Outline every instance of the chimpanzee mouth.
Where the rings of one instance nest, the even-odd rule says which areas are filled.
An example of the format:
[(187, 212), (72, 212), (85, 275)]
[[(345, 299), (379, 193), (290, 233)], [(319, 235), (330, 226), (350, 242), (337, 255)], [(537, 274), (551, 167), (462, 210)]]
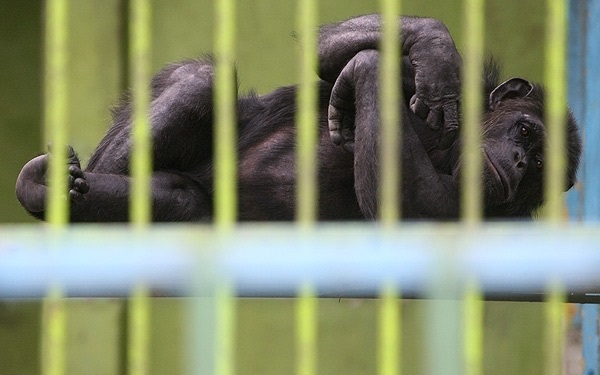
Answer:
[(503, 202), (504, 201), (508, 200), (510, 194), (508, 181), (506, 179), (493, 162), (485, 150), (484, 151), (484, 158), (487, 169), (492, 173), (490, 173), (495, 183), (493, 187), (492, 185), (493, 190), (498, 191), (498, 193), (502, 193)]

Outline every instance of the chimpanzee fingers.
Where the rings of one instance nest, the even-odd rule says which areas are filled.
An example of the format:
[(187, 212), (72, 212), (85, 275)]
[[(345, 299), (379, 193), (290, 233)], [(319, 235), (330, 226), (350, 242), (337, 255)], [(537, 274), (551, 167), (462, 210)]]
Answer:
[(420, 118), (426, 122), (430, 129), (437, 131), (444, 127), (444, 118), (443, 114), (441, 110), (438, 106), (431, 106), (426, 104), (424, 100), (421, 99), (415, 95), (413, 95), (410, 101), (409, 105), (412, 111)]
[(337, 108), (330, 104), (328, 110), (328, 125), (330, 137), (332, 142), (336, 145), (341, 145), (344, 141), (341, 131), (342, 127), (341, 116), (341, 111)]
[(443, 128), (443, 116), (442, 112), (438, 109), (430, 109), (430, 110), (425, 121), (432, 130), (439, 130)]
[(420, 118), (424, 120), (426, 119), (429, 113), (429, 107), (420, 99), (415, 95), (413, 95), (410, 100), (410, 109)]
[(344, 112), (344, 111), (330, 105), (328, 113), (328, 123), (330, 138), (335, 145), (343, 147), (346, 151), (353, 153), (354, 151), (354, 131), (348, 124), (348, 117)]
[(453, 144), (456, 139), (458, 132), (458, 128), (459, 124), (458, 119), (458, 105), (455, 101), (450, 103), (447, 103), (442, 106), (443, 110), (443, 118), (444, 124), (442, 134), (439, 140), (438, 149), (447, 149)]
[(328, 126), (331, 140), (334, 144), (343, 146), (345, 150), (353, 149), (353, 145), (348, 147), (346, 144), (353, 141), (353, 127), (352, 114), (354, 110), (354, 104), (355, 100), (354, 95), (353, 76), (354, 72), (352, 64), (347, 64), (351, 67), (346, 66), (342, 71), (335, 82), (331, 92), (328, 109)]
[(352, 154), (354, 154), (354, 140), (348, 140), (350, 141), (346, 141), (343, 145), (343, 149)]

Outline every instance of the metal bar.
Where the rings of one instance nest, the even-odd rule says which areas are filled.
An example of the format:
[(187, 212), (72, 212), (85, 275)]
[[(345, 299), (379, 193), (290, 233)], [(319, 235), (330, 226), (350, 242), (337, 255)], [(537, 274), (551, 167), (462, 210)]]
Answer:
[(463, 328), (465, 337), (463, 343), (464, 347), (463, 352), (464, 352), (465, 372), (466, 375), (483, 375), (483, 353), (484, 339), (483, 335), (484, 329), (484, 307), (483, 296), (480, 291), (477, 283), (473, 280), (465, 287), (464, 299)]
[[(217, 330), (215, 338), (216, 342), (215, 356), (215, 375), (232, 375), (235, 373), (234, 369), (235, 347), (234, 349), (235, 331), (235, 303), (233, 290), (230, 285), (220, 284), (216, 291), (216, 303), (218, 323), (216, 327)], [(206, 317), (200, 317), (205, 319)]]
[[(585, 10), (583, 23), (585, 27), (584, 67), (582, 72), (584, 79), (585, 94), (584, 130), (583, 173), (584, 177), (583, 220), (597, 221), (600, 217), (600, 175), (597, 170), (597, 164), (600, 160), (600, 149), (594, 145), (600, 137), (600, 89), (597, 84), (600, 79), (600, 67), (598, 63), (600, 56), (600, 46), (598, 42), (600, 35), (600, 26), (597, 21), (600, 16), (600, 3), (596, 1), (585, 1)], [(583, 323), (582, 327), (584, 340), (584, 356), (586, 364), (586, 369), (590, 375), (600, 374), (600, 365), (598, 319), (599, 310), (597, 306), (585, 306)]]
[(401, 318), (401, 306), (399, 298), (400, 296), (395, 285), (391, 284), (383, 284), (380, 295), (378, 338), (378, 375), (399, 375), (401, 367), (401, 335), (402, 331)]
[(215, 56), (216, 60), (214, 104), (215, 112), (215, 153), (214, 157), (215, 167), (215, 183), (214, 210), (215, 223), (218, 227), (225, 228), (231, 227), (237, 219), (237, 106), (237, 92), (235, 72), (236, 0), (222, 0), (215, 3), (215, 21), (216, 25), (215, 44)]
[[(318, 88), (314, 73), (318, 70), (317, 51), (317, 2), (313, 0), (299, 0), (298, 5), (298, 11), (297, 24), (302, 57), (300, 61), (300, 80), (298, 88), (296, 121), (297, 135), (296, 153), (297, 161), (296, 192), (296, 219), (299, 226), (304, 229), (313, 228), (318, 217), (318, 181), (317, 177), (318, 163), (317, 153), (318, 135)], [(317, 373), (317, 321), (318, 307), (313, 288), (311, 282), (300, 285), (296, 308), (296, 374), (301, 375), (313, 375)], [(309, 235), (310, 231), (305, 234)]]
[(296, 338), (297, 352), (296, 375), (317, 375), (317, 321), (318, 303), (315, 290), (310, 283), (305, 282), (300, 286), (298, 294), (298, 300), (296, 310)]
[(564, 327), (565, 303), (564, 292), (559, 283), (552, 283), (549, 288), (549, 291), (545, 306), (546, 312), (546, 326), (545, 330), (546, 338), (546, 354), (545, 361), (546, 369), (545, 374), (552, 375), (563, 375), (563, 360), (565, 333)]
[(595, 304), (587, 304), (580, 307), (582, 316), (582, 350), (585, 363), (585, 369), (583, 373), (587, 375), (598, 375), (600, 363), (598, 349), (600, 346), (600, 342), (598, 333), (598, 329), (600, 310), (600, 306)]
[(564, 221), (563, 202), (563, 193), (565, 185), (566, 155), (565, 149), (566, 91), (566, 43), (567, 17), (566, 0), (547, 0), (547, 7), (548, 11), (546, 33), (545, 83), (547, 87), (547, 93), (545, 107), (545, 113), (547, 133), (547, 142), (545, 156), (545, 174), (544, 193), (547, 206), (547, 219), (555, 223)]
[[(130, 217), (132, 223), (136, 229), (142, 235), (146, 232), (152, 219), (152, 192), (151, 181), (153, 168), (152, 163), (152, 149), (150, 109), (151, 94), (150, 90), (151, 72), (151, 2), (147, 0), (130, 0), (129, 25), (129, 75), (132, 79), (132, 115), (131, 136), (132, 148), (130, 164), (131, 172)], [(129, 339), (127, 343), (128, 371), (130, 375), (144, 375), (150, 372), (150, 317), (149, 290), (142, 279), (138, 279), (132, 287), (128, 311), (128, 323)]]
[[(68, 0), (47, 0), (46, 5), (46, 18), (45, 23), (46, 35), (45, 50), (44, 129), (46, 141), (52, 142), (52, 156), (49, 162), (49, 192), (47, 214), (47, 219), (54, 231), (50, 236), (49, 251), (56, 253), (61, 250), (57, 245), (60, 241), (69, 218), (69, 200), (64, 198), (67, 191), (67, 171), (65, 167), (67, 156), (68, 92), (68, 56), (67, 52), (68, 36)], [(65, 373), (66, 351), (66, 308), (64, 302), (64, 291), (60, 283), (53, 279), (43, 289), (43, 294), (49, 291), (47, 298), (43, 301), (42, 318), (42, 370), (45, 375), (61, 375)]]
[[(473, 279), (478, 280), (484, 294), (514, 295), (515, 300), (521, 294), (543, 295), (550, 281), (559, 280), (567, 293), (588, 293), (587, 298), (600, 300), (600, 267), (600, 252), (595, 250), (600, 240), (600, 229), (597, 225), (569, 226), (558, 229), (544, 225), (519, 223), (512, 225), (484, 225), (467, 233), (461, 225), (403, 224), (401, 228), (383, 233), (378, 226), (353, 225), (337, 226), (320, 225), (311, 237), (293, 226), (279, 225), (241, 226), (224, 239), (208, 227), (156, 227), (153, 231), (142, 234), (125, 229), (98, 227), (68, 229), (60, 252), (51, 251), (46, 245), (51, 235), (34, 227), (4, 227), (0, 232), (0, 297), (42, 297), (52, 282), (60, 283), (68, 295), (127, 295), (138, 280), (145, 280), (151, 289), (189, 293), (196, 263), (214, 265), (213, 273), (222, 275), (230, 281), (236, 295), (295, 295), (300, 285), (308, 280), (313, 284), (318, 295), (379, 295), (381, 285), (387, 282), (395, 283), (403, 295), (424, 295), (425, 285), (445, 249), (456, 248), (455, 253), (445, 259), (456, 271), (459, 285)], [(218, 250), (219, 242), (227, 251)], [(193, 232), (196, 242), (189, 241)]]
[(51, 224), (57, 226), (66, 225), (69, 219), (69, 213), (68, 200), (64, 198), (67, 191), (67, 170), (64, 165), (67, 157), (68, 95), (68, 76), (67, 72), (68, 56), (67, 50), (68, 36), (68, 0), (47, 0), (46, 5), (46, 29), (44, 93), (44, 129), (46, 142), (50, 142), (52, 157), (49, 161), (49, 194), (46, 220)]
[(401, 1), (389, 0), (380, 0), (380, 6), (382, 13), (382, 23), (380, 52), (381, 56), (379, 80), (379, 107), (381, 121), (379, 149), (380, 168), (379, 207), (379, 218), (385, 226), (395, 226), (401, 214), (401, 202), (399, 198), (401, 171), (399, 164), (401, 152), (400, 147), (400, 142), (402, 130), (399, 108), (400, 98), (399, 88), (401, 84), (399, 48), (400, 44), (400, 23), (398, 19), (401, 7)]
[[(569, 37), (568, 46), (568, 102), (575, 118), (578, 122), (580, 127), (585, 125), (586, 89), (585, 83), (586, 79), (585, 56), (586, 42), (585, 44), (587, 26), (586, 7), (587, 0), (570, 0), (569, 9), (568, 33)], [(578, 180), (573, 188), (567, 192), (567, 200), (569, 211), (569, 217), (575, 221), (579, 221), (583, 219), (583, 197), (585, 189), (585, 171), (582, 167), (577, 175)], [(581, 162), (583, 167), (586, 163), (585, 156)]]
[[(594, 1), (582, 0), (570, 0), (569, 8), (569, 100), (573, 113), (581, 128), (583, 139), (582, 167), (578, 177), (579, 181), (567, 195), (569, 206), (570, 216), (580, 220), (597, 221), (600, 216), (600, 175), (596, 172), (596, 167), (600, 161), (600, 151), (598, 147), (594, 147), (596, 140), (600, 139), (600, 110), (598, 109), (600, 100), (600, 91), (595, 83), (600, 79), (600, 68), (597, 63), (600, 53), (600, 48), (597, 41), (600, 36), (600, 28), (595, 21), (600, 17), (600, 4)], [(583, 355), (585, 362), (585, 374), (594, 375), (600, 374), (600, 365), (598, 323), (598, 317), (600, 310), (597, 305), (588, 304), (579, 307), (582, 315), (582, 333)]]
[(600, 3), (596, 1), (587, 1), (586, 19), (585, 56), (585, 111), (583, 128), (584, 148), (582, 157), (584, 161), (583, 170), (585, 188), (584, 203), (584, 219), (596, 221), (600, 220), (600, 174), (597, 170), (600, 160), (600, 148), (595, 144), (600, 138), (600, 92), (600, 87), (597, 83), (600, 79), (600, 67), (598, 63), (600, 56), (600, 46), (598, 42), (600, 35), (600, 25), (597, 21), (600, 16)]
[[(481, 146), (482, 137), (481, 132), (482, 113), (481, 100), (482, 85), (481, 76), (483, 68), (484, 28), (485, 15), (484, 11), (485, 3), (480, 0), (464, 0), (464, 30), (465, 46), (463, 76), (463, 95), (464, 117), (461, 133), (463, 164), (461, 172), (461, 218), (466, 226), (464, 230), (468, 233), (481, 222), (483, 215), (483, 192), (481, 183), (483, 166)], [(474, 375), (483, 374), (483, 312), (484, 306), (481, 300), (482, 296), (474, 277), (465, 287), (463, 293), (463, 306), (462, 325), (464, 334), (462, 350), (463, 366), (467, 374)], [(440, 278), (439, 283), (447, 282)]]
[(463, 169), (461, 173), (461, 215), (466, 224), (473, 224), (481, 221), (483, 209), (483, 197), (481, 180), (483, 168), (481, 150), (481, 94), (482, 90), (481, 75), (483, 66), (484, 22), (484, 2), (480, 0), (466, 0), (464, 6), (465, 27), (463, 32), (465, 39), (464, 68), (463, 73), (464, 80), (463, 93), (464, 119), (461, 131), (463, 160), (464, 158)]
[(297, 150), (296, 205), (296, 219), (299, 224), (307, 227), (312, 226), (317, 218), (317, 204), (318, 200), (317, 175), (318, 110), (317, 106), (318, 100), (318, 88), (315, 73), (317, 69), (317, 40), (316, 36), (317, 24), (317, 4), (315, 0), (299, 0), (298, 5), (298, 13), (297, 24), (299, 32), (299, 41), (301, 49), (300, 70), (300, 81), (298, 86), (296, 119), (297, 129)]
[[(215, 244), (219, 253), (226, 254), (229, 250), (222, 245), (229, 235), (233, 235), (238, 212), (237, 181), (237, 87), (235, 67), (236, 31), (237, 4), (235, 0), (220, 0), (215, 3), (215, 22), (216, 26), (214, 43), (215, 55), (215, 88), (213, 97), (215, 114), (214, 129), (214, 206)], [(215, 302), (204, 302), (194, 317), (193, 325), (204, 330), (199, 333), (202, 338), (199, 344), (200, 349), (215, 348), (204, 353), (195, 352), (192, 356), (206, 359), (207, 355), (213, 355), (199, 367), (207, 373), (214, 373), (218, 375), (230, 375), (234, 374), (233, 351), (235, 308), (232, 289), (227, 275), (217, 275), (218, 279), (208, 280), (208, 284), (198, 288), (208, 288), (209, 298)]]
[(130, 218), (134, 226), (145, 227), (150, 223), (152, 215), (152, 195), (151, 186), (152, 164), (152, 151), (150, 121), (150, 105), (151, 95), (150, 91), (151, 71), (151, 5), (149, 0), (130, 0), (130, 21), (129, 29), (130, 33), (129, 68), (129, 73), (132, 78), (132, 127), (131, 134), (132, 148), (130, 165), (131, 171)]
[(42, 308), (42, 321), (43, 327), (42, 336), (42, 368), (43, 374), (52, 375), (61, 375), (66, 373), (65, 369), (66, 355), (66, 339), (67, 335), (66, 322), (66, 312), (64, 294), (60, 286), (55, 285), (51, 287), (50, 292), (44, 301)]
[[(380, 166), (379, 205), (378, 209), (380, 222), (386, 230), (394, 228), (397, 224), (402, 212), (401, 189), (401, 149), (402, 123), (400, 113), (400, 88), (402, 84), (401, 78), (400, 25), (399, 18), (401, 11), (401, 0), (380, 0), (379, 5), (381, 12), (381, 34), (379, 72), (378, 76), (379, 84), (378, 100), (381, 125), (380, 130), (379, 154)], [(397, 298), (398, 294), (397, 285), (382, 283), (380, 288), (381, 304), (379, 310), (379, 322), (378, 333), (379, 339), (378, 352), (378, 374), (383, 375), (396, 375), (400, 373), (401, 340), (400, 305)]]
[(150, 338), (150, 307), (149, 290), (146, 285), (140, 284), (136, 284), (130, 293), (128, 317), (128, 338), (127, 346), (128, 368), (128, 373), (132, 375), (141, 375), (148, 374), (150, 370), (150, 360), (149, 356)]

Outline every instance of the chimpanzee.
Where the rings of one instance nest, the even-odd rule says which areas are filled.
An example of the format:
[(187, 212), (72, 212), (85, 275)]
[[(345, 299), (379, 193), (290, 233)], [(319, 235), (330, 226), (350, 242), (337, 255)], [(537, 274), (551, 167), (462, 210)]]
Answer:
[[(377, 69), (379, 56), (380, 20), (379, 15), (365, 15), (321, 28), (319, 38), (319, 92), (318, 187), (320, 220), (377, 220), (379, 122)], [(402, 121), (401, 158), (403, 181), (401, 188), (402, 213), (405, 218), (449, 219), (458, 217), (460, 156), (458, 136), (461, 58), (447, 29), (441, 22), (429, 18), (402, 17), (400, 21), (403, 82), (400, 106)], [(152, 176), (153, 216), (154, 221), (187, 221), (210, 220), (213, 214), (213, 113), (212, 104), (214, 68), (210, 58), (186, 61), (168, 66), (153, 78), (151, 111), (154, 171)], [(543, 95), (540, 87), (517, 77), (500, 84), (498, 68), (489, 63), (485, 76), (483, 138), (485, 213), (487, 217), (530, 217), (543, 202), (542, 180), (545, 136), (543, 117)], [(295, 172), (295, 87), (282, 87), (265, 96), (251, 95), (238, 98), (239, 220), (290, 220), (294, 218)], [(82, 170), (73, 149), (69, 150), (71, 221), (124, 221), (128, 220), (131, 104), (125, 100), (114, 112), (114, 122), (92, 156), (86, 169)], [(25, 209), (35, 217), (43, 219), (45, 212), (47, 155), (35, 157), (23, 167), (16, 184), (17, 197)], [(568, 115), (568, 153), (567, 190), (574, 182), (580, 151), (580, 140), (574, 119)]]

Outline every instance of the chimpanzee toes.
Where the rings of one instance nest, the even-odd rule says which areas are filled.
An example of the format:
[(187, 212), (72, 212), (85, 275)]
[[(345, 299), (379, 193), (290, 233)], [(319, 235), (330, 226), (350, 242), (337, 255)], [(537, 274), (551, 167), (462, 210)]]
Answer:
[(76, 200), (83, 196), (84, 195), (74, 189), (70, 189), (69, 192), (69, 196), (71, 200)]
[(85, 174), (78, 165), (72, 164), (68, 167), (69, 175), (69, 185), (70, 189), (69, 193), (72, 198), (76, 198), (89, 191), (89, 184), (85, 178)]
[(81, 178), (76, 178), (73, 184), (73, 189), (74, 189), (83, 194), (87, 193), (89, 190), (89, 185), (85, 179)]
[(78, 157), (71, 145), (67, 145), (67, 163), (71, 165), (75, 165), (80, 166), (80, 162)]
[[(66, 158), (67, 164), (71, 165), (75, 165), (79, 167), (80, 167), (80, 161), (76, 153), (72, 147), (73, 146), (67, 145), (67, 151)], [(55, 146), (51, 143), (48, 143), (48, 149), (50, 154), (52, 154)]]
[(69, 173), (69, 175), (75, 178), (86, 178), (84, 177), (84, 173), (81, 169), (81, 168), (75, 165), (70, 165), (68, 169)]

